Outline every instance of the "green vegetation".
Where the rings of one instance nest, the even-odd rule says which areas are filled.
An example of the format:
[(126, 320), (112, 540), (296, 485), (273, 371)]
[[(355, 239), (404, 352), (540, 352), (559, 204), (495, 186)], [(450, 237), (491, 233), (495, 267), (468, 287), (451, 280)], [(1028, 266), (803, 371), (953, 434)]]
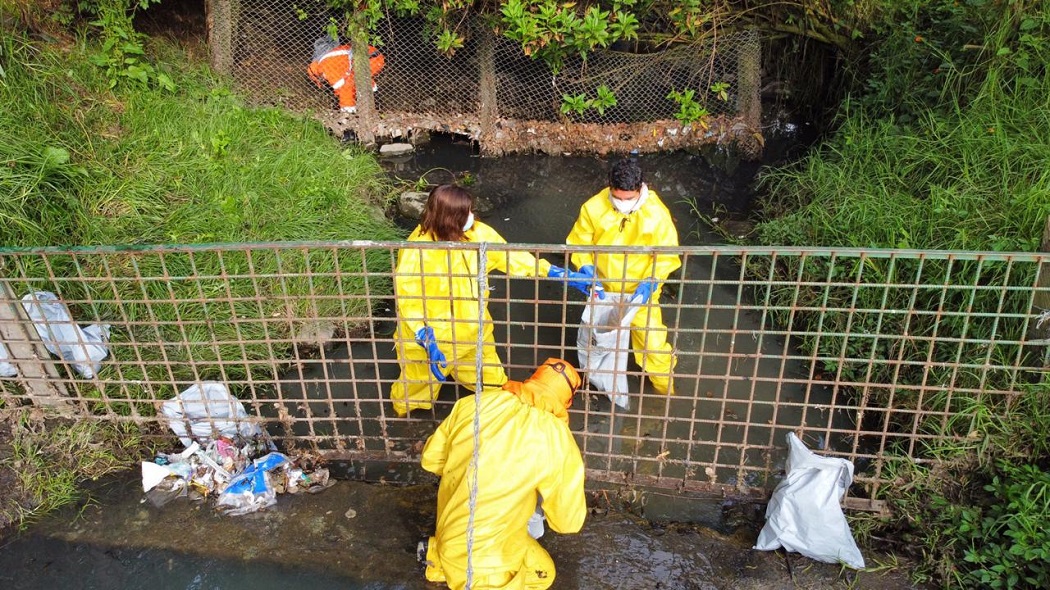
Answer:
[[(34, 43), (23, 32), (0, 32), (0, 247), (118, 245), (116, 249), (98, 253), (48, 254), (48, 263), (32, 255), (6, 257), (5, 276), (33, 278), (32, 287), (60, 291), (66, 299), (97, 302), (72, 309), (75, 317), (115, 323), (111, 350), (124, 363), (106, 365), (101, 377), (133, 381), (149, 375), (152, 380), (244, 379), (249, 371), (261, 371), (273, 380), (269, 361), (256, 366), (215, 362), (219, 359), (271, 360), (279, 366), (291, 355), (290, 345), (264, 342), (288, 338), (298, 325), (316, 318), (338, 321), (368, 315), (363, 271), (389, 273), (390, 255), (346, 255), (324, 248), (275, 249), (260, 246), (250, 252), (153, 251), (149, 244), (398, 239), (402, 234), (380, 211), (392, 193), (373, 156), (361, 149), (340, 147), (317, 122), (274, 109), (248, 109), (224, 81), (166, 41), (147, 41), (132, 30), (124, 12), (104, 13), (121, 2), (101, 2), (93, 28), (65, 45)], [(1, 468), (16, 471), (21, 496), (2, 508), (12, 522), (55, 507), (73, 497), (76, 482), (127, 464), (112, 450), (135, 444), (136, 430), (85, 424), (40, 423), (18, 418), (10, 406), (0, 409), (13, 421), (13, 453)], [(59, 290), (46, 276), (112, 278), (113, 282), (63, 281)], [(390, 291), (389, 279), (367, 279), (370, 298)], [(209, 304), (212, 293), (232, 298), (234, 303)], [(152, 415), (153, 405), (143, 401), (135, 410), (142, 415)], [(109, 402), (105, 411), (130, 412), (133, 408)], [(81, 392), (104, 397), (83, 382)], [(241, 339), (265, 344), (241, 346)], [(139, 276), (166, 280), (137, 281)]]
[[(767, 171), (761, 183), (765, 221), (758, 226), (759, 242), (770, 245), (1019, 251), (1036, 251), (1050, 208), (1050, 10), (1043, 2), (900, 2), (887, 9), (851, 73), (859, 83), (840, 111), (838, 128), (818, 150), (793, 167)], [(823, 369), (888, 385), (868, 392), (878, 401), (895, 384), (893, 406), (926, 410), (949, 407), (951, 417), (929, 417), (917, 427), (948, 442), (927, 445), (921, 455), (937, 462), (919, 465), (905, 458), (890, 465), (895, 485), (881, 487), (880, 495), (896, 509), (889, 521), (855, 520), (870, 536), (895, 540), (896, 549), (920, 559), (917, 577), (949, 587), (1041, 588), (1050, 586), (1050, 448), (1050, 386), (1024, 384), (1014, 399), (979, 397), (951, 389), (1009, 388), (1012, 376), (991, 372), (979, 383), (973, 375), (952, 375), (928, 363), (942, 360), (979, 365), (985, 359), (1027, 358), (1037, 364), (1043, 352), (991, 342), (989, 347), (962, 343), (948, 350), (933, 345), (881, 346), (874, 339), (827, 337), (806, 339), (802, 344), (817, 355), (888, 361), (865, 376), (866, 367), (826, 365)], [(993, 334), (1018, 334), (1027, 315), (1035, 268), (1017, 266), (1011, 275), (1004, 264), (880, 259), (830, 268), (818, 262), (788, 261), (776, 268), (756, 267), (753, 272), (799, 282), (860, 279), (855, 300), (836, 300), (858, 313), (795, 314), (793, 327), (800, 332), (892, 333), (978, 341)], [(976, 291), (947, 299), (891, 286), (913, 280), (921, 275), (949, 277), (952, 285), (1010, 286), (1015, 294), (1001, 301)], [(820, 306), (821, 298), (843, 295), (803, 285), (798, 306)], [(944, 395), (908, 396), (909, 388), (919, 384), (944, 387)], [(907, 317), (874, 317), (870, 309), (908, 309)], [(770, 294), (777, 304), (790, 304), (794, 288)], [(995, 327), (980, 314), (1010, 314)], [(887, 369), (893, 361), (905, 361), (898, 372)], [(939, 315), (938, 309), (967, 312)]]
[(14, 479), (13, 486), (6, 485), (0, 501), (0, 530), (9, 525), (24, 524), (41, 515), (76, 501), (79, 496), (80, 482), (94, 479), (131, 466), (137, 458), (141, 442), (133, 428), (123, 425), (106, 424), (81, 420), (74, 421), (47, 419), (37, 412), (22, 410), (0, 413), (0, 433), (10, 436), (10, 440), (0, 446), (5, 452), (0, 454), (0, 482), (8, 483), (4, 479)]

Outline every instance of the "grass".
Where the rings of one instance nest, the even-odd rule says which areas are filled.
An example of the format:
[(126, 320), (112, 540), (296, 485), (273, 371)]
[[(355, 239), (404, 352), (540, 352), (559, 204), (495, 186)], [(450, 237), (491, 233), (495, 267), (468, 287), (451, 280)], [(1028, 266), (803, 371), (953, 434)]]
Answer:
[[(247, 249), (251, 243), (317, 240), (395, 240), (404, 235), (380, 211), (394, 193), (371, 153), (337, 144), (316, 121), (277, 110), (247, 108), (229, 85), (167, 41), (151, 40), (148, 51), (154, 66), (174, 81), (174, 90), (123, 84), (112, 86), (104, 71), (87, 61), (99, 48), (84, 38), (67, 47), (32, 42), (21, 33), (0, 32), (0, 229), (0, 261), (11, 286), (52, 290), (74, 304), (73, 315), (84, 322), (99, 320), (114, 323), (111, 349), (118, 362), (107, 363), (101, 377), (126, 381), (237, 380), (256, 370), (271, 373), (291, 356), (291, 345), (265, 343), (286, 341), (296, 326), (313, 318), (364, 318), (371, 302), (392, 291), (389, 279), (363, 275), (390, 273), (390, 255), (345, 253), (329, 249)], [(19, 496), (2, 507), (9, 521), (18, 522), (70, 502), (77, 492), (77, 482), (128, 465), (124, 450), (139, 444), (135, 428), (90, 422), (43, 422), (8, 403), (0, 409), (13, 416), (11, 452), (1, 466), (17, 473)], [(247, 244), (243, 251), (161, 253), (121, 248), (212, 242)], [(27, 254), (19, 247), (117, 245), (106, 252)], [(99, 402), (97, 411), (152, 415), (152, 404)], [(219, 359), (271, 359), (259, 370), (246, 363), (223, 364)], [(92, 383), (82, 382), (81, 394), (106, 399)], [(130, 399), (149, 393), (127, 386)], [(137, 277), (165, 278), (142, 282)]]
[[(32, 44), (20, 37), (3, 38), (4, 85), (0, 86), (0, 98), (7, 107), (0, 114), (0, 231), (4, 246), (195, 244), (205, 242), (243, 243), (311, 240), (398, 239), (403, 235), (379, 210), (393, 193), (372, 155), (357, 148), (339, 146), (316, 121), (275, 110), (246, 108), (226, 84), (161, 40), (153, 43), (157, 66), (175, 81), (175, 89), (111, 86), (103, 71), (83, 58), (95, 49), (84, 40), (67, 50)], [(116, 324), (155, 318), (159, 325), (115, 330), (112, 341), (119, 361), (136, 361), (157, 380), (238, 379), (246, 377), (245, 365), (219, 366), (217, 360), (272, 358), (276, 351), (266, 344), (238, 345), (239, 341), (285, 340), (298, 323), (316, 318), (366, 317), (369, 300), (353, 297), (365, 291), (363, 272), (382, 274), (390, 271), (390, 256), (377, 251), (365, 257), (328, 250), (268, 250), (192, 253), (118, 252), (18, 258), (11, 276), (26, 276), (26, 285), (58, 292), (65, 300), (98, 302), (73, 314)], [(370, 298), (390, 292), (389, 278), (368, 277)], [(180, 347), (138, 346), (135, 353), (122, 343), (183, 343)], [(232, 298), (236, 303), (200, 304), (189, 299)], [(146, 377), (129, 364), (122, 379), (134, 380)], [(49, 273), (88, 280), (68, 282), (45, 280)], [(166, 360), (173, 364), (174, 374), (149, 362)], [(174, 277), (142, 284), (135, 277)], [(177, 320), (192, 323), (187, 332), (175, 324)], [(191, 344), (197, 341), (226, 343), (219, 346)], [(310, 277), (282, 278), (276, 275), (306, 274)]]
[(138, 456), (141, 441), (133, 430), (124, 425), (114, 425), (97, 422), (50, 419), (42, 412), (24, 410), (0, 410), (0, 428), (10, 432), (9, 448), (0, 457), (0, 473), (14, 479), (14, 485), (5, 486), (5, 493), (0, 501), (0, 529), (8, 525), (24, 525), (45, 514), (74, 502), (79, 496), (79, 482), (131, 467)]
[[(890, 544), (897, 552), (917, 558), (916, 580), (955, 588), (1021, 588), (1050, 586), (1050, 426), (1050, 387), (1037, 370), (1015, 381), (1009, 371), (986, 370), (988, 366), (1039, 366), (1046, 351), (1003, 344), (1002, 339), (1017, 339), (1032, 314), (1030, 307), (1036, 267), (987, 261), (845, 260), (832, 269), (825, 263), (782, 260), (780, 266), (756, 265), (750, 273), (801, 284), (770, 294), (776, 307), (820, 308), (823, 301), (844, 311), (794, 314), (792, 328), (803, 333), (820, 330), (833, 335), (799, 340), (804, 349), (820, 357), (862, 359), (856, 366), (822, 366), (847, 378), (870, 382), (874, 403), (893, 390), (893, 409), (920, 409), (919, 432), (934, 436), (916, 456), (926, 461), (888, 455), (883, 474), (893, 485), (881, 486), (879, 494), (894, 510), (889, 520), (854, 514), (851, 526), (862, 537)], [(946, 87), (939, 105), (907, 109), (921, 116), (904, 124), (889, 109), (879, 117), (846, 104), (839, 127), (824, 145), (795, 166), (766, 172), (761, 181), (763, 220), (757, 227), (758, 242), (773, 245), (1017, 252), (1039, 250), (1043, 226), (1050, 215), (1050, 130), (1050, 12), (1034, 5), (1015, 18), (1019, 4), (1002, 5), (1006, 18), (987, 36), (979, 72), (968, 70), (975, 93), (962, 98)], [(869, 334), (908, 335), (891, 349), (879, 348)], [(889, 78), (878, 83), (906, 101), (906, 88)], [(915, 385), (941, 391), (924, 397), (907, 394)], [(937, 368), (937, 361), (971, 366), (958, 372)], [(978, 395), (966, 391), (1013, 390), (1010, 395)], [(920, 341), (932, 335), (950, 344), (942, 346)], [(893, 361), (911, 363), (891, 372)], [(881, 314), (877, 310), (906, 310), (900, 314)], [(821, 285), (830, 282), (845, 284), (846, 288)], [(917, 282), (932, 288), (908, 289)]]

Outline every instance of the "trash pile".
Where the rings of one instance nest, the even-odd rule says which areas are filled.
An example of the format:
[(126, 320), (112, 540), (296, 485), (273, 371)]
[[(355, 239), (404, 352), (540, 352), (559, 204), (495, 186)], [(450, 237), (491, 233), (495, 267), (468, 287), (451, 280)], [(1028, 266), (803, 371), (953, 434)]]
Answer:
[(320, 467), (314, 458), (307, 455), (291, 458), (279, 452), (269, 436), (257, 425), (248, 422), (248, 416), (242, 404), (230, 395), (224, 383), (205, 382), (191, 387), (162, 405), (161, 413), (168, 418), (170, 427), (186, 447), (182, 452), (160, 454), (152, 461), (142, 461), (142, 484), (147, 500), (159, 508), (176, 498), (185, 497), (196, 500), (216, 499), (216, 507), (228, 515), (248, 514), (276, 504), (276, 494), (317, 493), (333, 484), (327, 469)]

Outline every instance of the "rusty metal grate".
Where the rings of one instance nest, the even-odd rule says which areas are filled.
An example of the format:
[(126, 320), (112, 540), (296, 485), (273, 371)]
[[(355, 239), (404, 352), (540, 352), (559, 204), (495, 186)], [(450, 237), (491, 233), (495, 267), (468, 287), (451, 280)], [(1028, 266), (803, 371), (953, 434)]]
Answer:
[[(604, 395), (590, 390), (577, 398), (570, 419), (593, 480), (732, 494), (765, 493), (783, 468), (785, 434), (793, 430), (811, 447), (855, 462), (858, 478), (850, 496), (860, 506), (890, 479), (886, 463), (892, 455), (932, 461), (925, 446), (932, 441), (971, 436), (981, 428), (972, 407), (1001, 408), (1045, 374), (1049, 326), (1036, 326), (1048, 291), (1050, 255), (900, 251), (692, 247), (644, 251), (679, 253), (685, 269), (666, 283), (662, 307), (677, 358), (674, 397), (656, 394), (637, 365), (629, 365), (630, 409), (613, 406)], [(446, 384), (433, 410), (396, 418), (386, 397), (397, 375), (391, 269), (401, 242), (315, 243), (0, 250), (0, 337), (20, 375), (0, 380), (0, 401), (7, 406), (31, 403), (53, 405), (80, 418), (158, 425), (158, 404), (201, 381), (223, 381), (282, 445), (314, 449), (334, 458), (416, 462), (420, 444), (466, 389)], [(577, 361), (576, 332), (584, 302), (582, 296), (551, 279), (514, 279), (490, 274), (488, 301), (500, 353), (511, 379), (523, 379), (548, 356)], [(36, 290), (56, 293), (79, 324), (110, 324), (109, 355), (98, 374), (88, 379), (47, 352), (25, 314), (21, 297)], [(515, 245), (564, 267), (570, 251), (565, 246)], [(476, 250), (477, 244), (412, 246)], [(488, 256), (509, 250), (511, 246), (488, 244)], [(624, 253), (613, 249), (574, 247), (574, 251)]]

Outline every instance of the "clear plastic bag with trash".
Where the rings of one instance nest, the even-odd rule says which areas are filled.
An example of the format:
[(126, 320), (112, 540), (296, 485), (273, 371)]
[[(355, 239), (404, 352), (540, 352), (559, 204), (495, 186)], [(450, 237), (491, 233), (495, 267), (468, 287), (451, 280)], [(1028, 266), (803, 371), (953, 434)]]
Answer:
[(854, 468), (852, 463), (841, 458), (819, 456), (808, 449), (793, 432), (787, 435), (788, 449), (787, 474), (774, 490), (766, 512), (767, 521), (760, 533), (754, 548), (760, 550), (775, 550), (781, 547), (827, 563), (842, 563), (854, 569), (864, 569), (865, 562), (854, 540), (841, 507), (841, 500), (852, 482)]
[(22, 304), (47, 350), (52, 354), (71, 363), (75, 371), (85, 378), (94, 378), (101, 369), (101, 361), (108, 356), (107, 342), (110, 335), (110, 326), (106, 324), (94, 324), (81, 328), (73, 319), (66, 305), (53, 293), (45, 291), (34, 291), (22, 297)]
[(184, 446), (189, 447), (195, 439), (205, 444), (221, 436), (234, 437), (238, 436), (245, 437), (261, 434), (262, 430), (258, 425), (251, 422), (243, 404), (231, 395), (225, 384), (212, 381), (207, 381), (192, 386), (182, 391), (174, 398), (163, 403), (160, 411), (168, 419), (170, 429), (177, 435)]
[(580, 369), (586, 372), (590, 383), (598, 390), (606, 392), (611, 402), (625, 409), (629, 408), (628, 385), (626, 373), (630, 350), (630, 323), (644, 304), (644, 296), (624, 293), (607, 292), (604, 299), (599, 299), (592, 294), (583, 311), (577, 341)]

